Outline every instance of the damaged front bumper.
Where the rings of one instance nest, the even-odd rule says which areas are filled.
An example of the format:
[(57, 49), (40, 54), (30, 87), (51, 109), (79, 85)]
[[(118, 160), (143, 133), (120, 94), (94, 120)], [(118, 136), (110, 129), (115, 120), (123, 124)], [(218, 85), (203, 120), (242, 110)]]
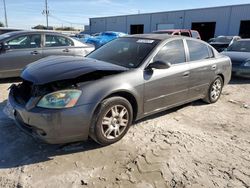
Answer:
[(88, 139), (90, 123), (91, 123), (92, 113), (94, 110), (95, 105), (91, 104), (76, 106), (71, 108), (63, 109), (49, 109), (41, 108), (34, 106), (31, 109), (29, 102), (25, 105), (19, 103), (15, 96), (15, 85), (10, 90), (8, 103), (9, 115), (13, 117), (17, 125), (21, 130), (35, 138), (51, 144), (59, 144), (85, 140)]

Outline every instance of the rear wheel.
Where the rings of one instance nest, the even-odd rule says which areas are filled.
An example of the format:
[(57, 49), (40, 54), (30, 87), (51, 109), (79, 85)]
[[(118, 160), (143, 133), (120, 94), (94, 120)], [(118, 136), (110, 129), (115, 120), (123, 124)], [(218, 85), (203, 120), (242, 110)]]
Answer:
[(217, 102), (220, 97), (222, 91), (223, 85), (223, 81), (221, 77), (222, 76), (217, 76), (213, 82), (211, 84), (208, 91), (206, 98), (204, 98), (204, 101), (208, 103), (213, 103)]
[(112, 144), (120, 140), (127, 132), (132, 122), (133, 117), (132, 108), (131, 104), (125, 99), (121, 97), (112, 97), (103, 101), (100, 106), (95, 118), (94, 119), (96, 120), (92, 132), (90, 136), (97, 142), (102, 145), (107, 145)]

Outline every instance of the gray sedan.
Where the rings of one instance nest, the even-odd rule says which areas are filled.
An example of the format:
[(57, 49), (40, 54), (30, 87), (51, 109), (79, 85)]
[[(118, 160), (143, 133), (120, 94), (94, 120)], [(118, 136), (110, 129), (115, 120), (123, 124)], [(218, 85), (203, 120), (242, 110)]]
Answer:
[(45, 31), (16, 31), (0, 35), (0, 78), (15, 77), (20, 76), (21, 70), (28, 64), (47, 56), (53, 55), (57, 55), (84, 56), (94, 50), (94, 45), (84, 44), (76, 40), (55, 32)]
[(126, 134), (132, 122), (152, 114), (196, 100), (202, 99), (208, 103), (215, 103), (220, 97), (223, 86), (227, 84), (231, 77), (231, 62), (229, 58), (220, 54), (206, 43), (196, 39), (160, 34), (144, 34), (119, 38), (107, 44), (93, 52), (85, 58), (69, 57), (50, 57), (31, 64), (22, 72), (23, 83), (11, 87), (8, 106), (18, 126), (27, 133), (48, 143), (62, 143), (86, 140), (89, 136), (102, 145), (107, 145), (118, 141)]

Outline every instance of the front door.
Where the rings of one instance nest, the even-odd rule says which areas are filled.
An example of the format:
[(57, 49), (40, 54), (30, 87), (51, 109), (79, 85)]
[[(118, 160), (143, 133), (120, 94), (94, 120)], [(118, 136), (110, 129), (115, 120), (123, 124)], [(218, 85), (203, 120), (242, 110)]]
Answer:
[(146, 69), (144, 72), (145, 85), (144, 94), (144, 113), (147, 114), (165, 109), (166, 108), (177, 105), (182, 103), (188, 99), (189, 72), (189, 65), (186, 61), (186, 56), (184, 48), (183, 40), (178, 39), (169, 42), (161, 49), (153, 59), (153, 62), (162, 61), (171, 63), (171, 67), (167, 69)]
[(63, 36), (50, 34), (46, 34), (45, 37), (45, 42), (43, 50), (43, 57), (54, 55), (71, 56), (77, 55), (76, 54), (76, 53), (73, 41), (68, 38)]
[(28, 35), (24, 35), (15, 37), (9, 40), (4, 42), (4, 46), (7, 49), (0, 53), (0, 76), (1, 78), (19, 76), (21, 71), (26, 65), (42, 58), (41, 39), (41, 35), (39, 34), (32, 34)]

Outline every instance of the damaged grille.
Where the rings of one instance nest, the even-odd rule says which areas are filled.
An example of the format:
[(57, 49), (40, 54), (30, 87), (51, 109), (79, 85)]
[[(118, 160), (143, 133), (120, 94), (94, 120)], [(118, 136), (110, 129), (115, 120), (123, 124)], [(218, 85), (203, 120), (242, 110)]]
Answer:
[(66, 81), (61, 81), (50, 83), (43, 85), (35, 85), (31, 82), (24, 80), (23, 81), (21, 84), (11, 86), (12, 94), (18, 104), (25, 105), (27, 104), (32, 97), (36, 98), (40, 98), (45, 95), (52, 92), (65, 89), (72, 89), (77, 87), (77, 85), (68, 80)]
[(20, 84), (16, 85), (12, 85), (12, 87), (11, 88), (13, 93), (13, 97), (14, 97), (17, 103), (24, 105), (27, 103), (32, 96), (32, 89), (33, 85), (32, 83), (27, 81), (24, 81)]
[(70, 89), (75, 89), (79, 88), (80, 85), (83, 84), (101, 79), (105, 77), (121, 73), (121, 72), (124, 72), (119, 70), (118, 71), (114, 70), (116, 71), (96, 71), (77, 77), (78, 78), (64, 80), (56, 81), (41, 85), (36, 85), (33, 83), (29, 81), (25, 80), (23, 80), (21, 84), (16, 85), (12, 85), (11, 89), (12, 91), (13, 97), (15, 98), (16, 102), (22, 105), (26, 105), (29, 101), (31, 98), (35, 98), (38, 100), (43, 96), (49, 93), (50, 93), (61, 90)]

